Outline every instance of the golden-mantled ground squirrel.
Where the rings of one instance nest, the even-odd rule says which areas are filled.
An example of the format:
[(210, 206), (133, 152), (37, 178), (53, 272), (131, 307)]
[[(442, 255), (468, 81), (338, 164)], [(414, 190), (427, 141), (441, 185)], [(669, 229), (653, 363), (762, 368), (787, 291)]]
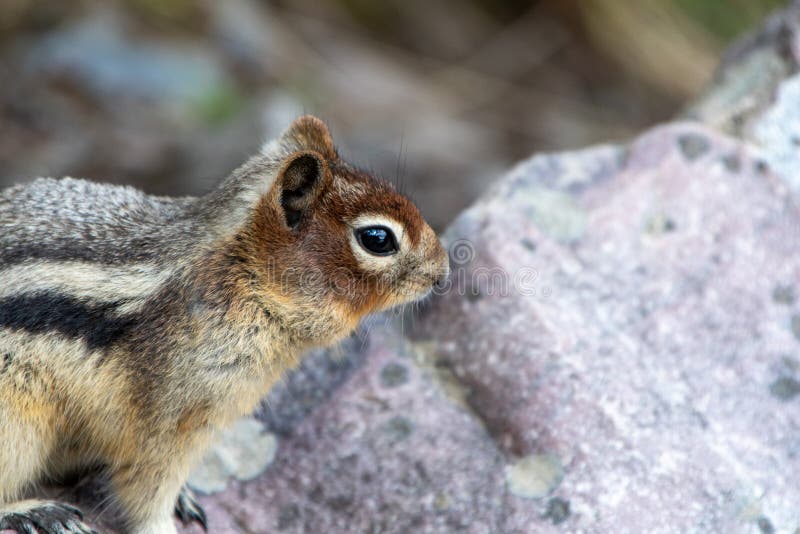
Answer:
[(197, 198), (152, 197), (133, 189), (73, 179), (42, 179), (0, 192), (0, 528), (51, 534), (89, 532), (76, 509), (61, 503), (21, 498), (39, 481), (60, 479), (84, 468), (101, 468), (128, 532), (137, 533), (174, 533), (173, 512), (185, 522), (206, 519), (182, 484), (216, 430), (248, 412), (306, 349), (336, 342), (351, 332), (364, 315), (422, 297), (448, 275), (446, 252), (413, 204), (390, 186), (340, 160), (325, 124), (309, 116), (301, 118), (207, 195)]

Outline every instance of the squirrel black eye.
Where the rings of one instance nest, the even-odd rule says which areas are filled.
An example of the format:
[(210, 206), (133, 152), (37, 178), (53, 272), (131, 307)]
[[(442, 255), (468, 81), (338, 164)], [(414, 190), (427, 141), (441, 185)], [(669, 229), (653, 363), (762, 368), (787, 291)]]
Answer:
[(395, 237), (392, 232), (388, 228), (380, 226), (371, 226), (373, 227), (360, 228), (355, 231), (358, 242), (363, 248), (372, 254), (380, 256), (390, 255), (396, 253), (398, 249)]

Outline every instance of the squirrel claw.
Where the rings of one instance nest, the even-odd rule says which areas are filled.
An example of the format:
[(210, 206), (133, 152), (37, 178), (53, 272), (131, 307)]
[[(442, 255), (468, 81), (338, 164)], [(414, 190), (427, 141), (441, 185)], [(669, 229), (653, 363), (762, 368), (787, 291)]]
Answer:
[(79, 509), (64, 503), (46, 501), (33, 503), (29, 508), (5, 512), (0, 509), (0, 530), (7, 529), (15, 531), (20, 534), (98, 534), (83, 522), (83, 514)]
[(184, 485), (181, 489), (176, 502), (175, 509), (175, 514), (180, 521), (185, 526), (193, 522), (198, 522), (205, 532), (207, 532), (207, 518), (205, 512), (202, 507), (197, 501), (194, 492), (188, 486)]

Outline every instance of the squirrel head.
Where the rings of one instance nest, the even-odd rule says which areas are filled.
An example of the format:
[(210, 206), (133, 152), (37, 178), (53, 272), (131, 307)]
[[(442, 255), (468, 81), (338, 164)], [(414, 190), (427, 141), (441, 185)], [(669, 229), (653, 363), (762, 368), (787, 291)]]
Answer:
[(343, 336), (350, 332), (364, 315), (416, 300), (427, 295), (436, 284), (442, 284), (448, 275), (448, 259), (445, 250), (414, 204), (390, 185), (347, 163), (339, 157), (326, 125), (315, 117), (305, 116), (298, 119), (276, 140), (266, 144), (261, 153), (237, 171), (222, 187), (229, 201), (220, 205), (221, 210), (233, 213), (238, 205), (248, 206), (242, 223), (229, 243), (228, 257), (237, 258), (235, 271), (246, 273), (246, 281), (240, 281), (239, 290), (249, 293), (246, 300), (263, 302), (269, 313), (292, 325), (300, 324), (314, 340)]

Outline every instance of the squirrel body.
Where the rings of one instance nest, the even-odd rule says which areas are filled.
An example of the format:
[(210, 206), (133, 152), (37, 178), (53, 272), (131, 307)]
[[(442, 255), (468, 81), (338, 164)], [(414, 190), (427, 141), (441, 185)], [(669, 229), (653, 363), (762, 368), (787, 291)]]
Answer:
[(53, 501), (19, 500), (30, 487), (43, 480), (58, 480), (82, 469), (101, 467), (126, 531), (138, 533), (174, 532), (173, 511), (184, 521), (206, 519), (182, 484), (217, 430), (250, 411), (307, 349), (333, 343), (349, 334), (364, 315), (422, 297), (447, 276), (447, 257), (440, 243), (412, 203), (388, 185), (340, 160), (325, 124), (308, 115), (295, 121), (288, 130), (206, 195), (194, 198), (153, 197), (129, 187), (104, 185), (76, 179), (44, 179), (0, 191), (0, 437), (0, 527), (23, 531), (31, 525), (43, 532), (87, 532), (75, 508)]

